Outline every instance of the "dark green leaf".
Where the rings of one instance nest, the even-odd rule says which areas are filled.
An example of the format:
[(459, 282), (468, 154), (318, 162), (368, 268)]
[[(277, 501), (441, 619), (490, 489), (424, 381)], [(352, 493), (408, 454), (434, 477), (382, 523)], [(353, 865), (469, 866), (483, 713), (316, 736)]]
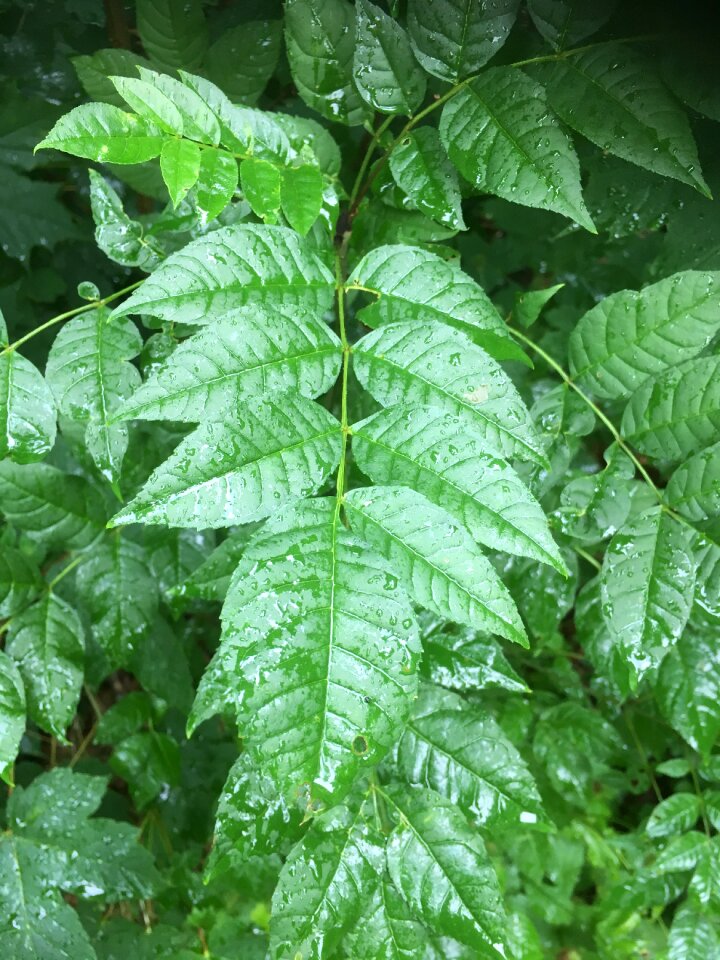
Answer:
[(384, 113), (412, 115), (422, 103), (426, 86), (425, 76), (414, 58), (408, 37), (402, 27), (379, 7), (367, 0), (358, 0), (356, 7), (357, 13), (357, 39), (354, 54), (353, 79), (358, 90), (365, 101), (374, 109)]

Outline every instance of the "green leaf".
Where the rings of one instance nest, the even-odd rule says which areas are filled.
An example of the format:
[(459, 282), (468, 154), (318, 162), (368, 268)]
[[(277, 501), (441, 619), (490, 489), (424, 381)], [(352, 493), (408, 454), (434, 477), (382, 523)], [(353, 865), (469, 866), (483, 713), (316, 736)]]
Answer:
[(341, 806), (315, 819), (307, 834), (291, 853), (281, 871), (272, 904), (270, 955), (275, 958), (292, 956), (296, 960), (320, 960), (332, 952), (359, 917), (363, 905), (362, 892), (371, 889), (382, 872), (383, 854), (382, 839), (365, 820), (363, 805), (357, 810)]
[(665, 491), (667, 503), (683, 515), (694, 521), (703, 521), (720, 513), (720, 443), (711, 446), (690, 457), (675, 470), (669, 480)]
[(695, 144), (686, 115), (644, 59), (624, 46), (608, 43), (565, 57), (549, 65), (541, 64), (532, 69), (545, 82), (550, 105), (563, 121), (604, 150), (658, 174), (679, 180), (711, 196), (701, 172)]
[(2, 167), (2, 178), (0, 182), (0, 204), (3, 210), (3, 233), (0, 245), (4, 253), (10, 257), (25, 260), (32, 249), (39, 246), (54, 249), (61, 241), (78, 240), (82, 235), (68, 209), (58, 198), (58, 185), (44, 182), (14, 172), (11, 168)]
[(60, 118), (44, 140), (35, 149), (55, 149), (80, 157), (100, 162), (122, 164), (136, 164), (155, 158), (160, 154), (164, 140), (162, 132), (152, 124), (141, 118), (109, 104), (96, 103), (78, 106)]
[(443, 325), (407, 322), (389, 324), (367, 335), (354, 346), (353, 368), (362, 385), (384, 406), (391, 406), (400, 402), (429, 407), (455, 418), (457, 434), (467, 430), (481, 439), (488, 454), (506, 459), (514, 457), (545, 463), (542, 441), (536, 432), (529, 413), (512, 383), (499, 365), (482, 350), (472, 344), (464, 334)]
[(720, 944), (713, 919), (699, 910), (692, 904), (685, 904), (678, 909), (673, 919), (668, 940), (668, 960), (715, 960), (720, 953)]
[(114, 666), (121, 666), (127, 663), (131, 654), (147, 636), (153, 624), (158, 604), (157, 586), (148, 566), (146, 555), (140, 547), (116, 534), (95, 549), (78, 570), (77, 581), (78, 595), (89, 612), (94, 637)]
[(693, 748), (707, 756), (720, 733), (720, 666), (717, 661), (715, 640), (712, 632), (704, 633), (689, 629), (684, 632), (674, 649), (670, 651), (662, 662), (655, 685), (655, 693), (660, 711), (668, 721)]
[(424, 100), (427, 79), (415, 60), (407, 34), (394, 19), (369, 0), (359, 0), (356, 6), (357, 16), (357, 39), (354, 52), (353, 78), (358, 91), (365, 101), (374, 109), (384, 113), (412, 116)]
[(525, 328), (532, 326), (539, 317), (545, 305), (563, 288), (565, 284), (559, 284), (542, 289), (529, 290), (516, 294), (512, 312), (513, 319), (520, 323)]
[(297, 167), (289, 167), (282, 171), (281, 198), (282, 211), (291, 227), (302, 235), (307, 234), (319, 215), (323, 204), (323, 178), (318, 168), (308, 164)]
[(222, 150), (203, 149), (200, 156), (200, 164), (196, 189), (197, 205), (205, 223), (216, 218), (232, 200), (238, 183), (238, 165), (236, 159)]
[(26, 532), (34, 540), (64, 549), (81, 549), (93, 542), (103, 530), (105, 523), (105, 508), (95, 489), (83, 477), (67, 474), (46, 464), (17, 465), (5, 461), (0, 463), (0, 509), (15, 527)]
[(87, 424), (85, 438), (88, 449), (98, 469), (113, 484), (117, 484), (128, 441), (126, 425), (109, 422), (116, 410), (140, 385), (140, 374), (130, 362), (142, 349), (142, 340), (134, 323), (127, 318), (115, 318), (109, 322), (107, 309), (98, 309), (83, 314), (67, 322), (55, 339), (48, 356), (46, 375), (62, 414), (74, 421)]
[(388, 839), (387, 862), (392, 881), (411, 910), (440, 934), (452, 937), (478, 951), (479, 956), (496, 958), (502, 956), (505, 918), (496, 876), (482, 841), (455, 806), (430, 790), (417, 788), (410, 790), (394, 787), (382, 791), (401, 820)]
[(245, 198), (257, 216), (275, 223), (281, 204), (281, 197), (282, 175), (277, 166), (264, 160), (251, 158), (244, 161), (240, 167), (240, 183)]
[(111, 520), (113, 525), (143, 522), (201, 529), (248, 523), (273, 515), (283, 504), (315, 494), (338, 464), (342, 445), (341, 424), (320, 405), (300, 397), (285, 396), (275, 400), (257, 400), (244, 405), (243, 411), (218, 421), (205, 422), (181, 442), (168, 460), (154, 472), (138, 496)]
[(0, 352), (0, 458), (9, 457), (17, 463), (28, 463), (42, 459), (53, 447), (56, 434), (56, 409), (51, 392), (43, 376), (31, 362), (13, 350), (8, 352)]
[(522, 557), (512, 556), (504, 558), (504, 565), (500, 570), (505, 584), (515, 599), (518, 609), (532, 636), (544, 643), (551, 642), (556, 639), (562, 620), (572, 609), (575, 596), (578, 570), (577, 557), (566, 548), (563, 557), (566, 572), (561, 573), (555, 568), (546, 565), (538, 566), (536, 561)]
[(163, 68), (171, 70), (181, 67), (191, 70), (199, 66), (206, 51), (208, 40), (207, 27), (203, 13), (201, 0), (136, 0), (137, 27), (144, 49), (154, 62)]
[(221, 419), (228, 409), (235, 409), (239, 401), (254, 397), (297, 392), (303, 396), (313, 398), (327, 391), (335, 381), (341, 366), (341, 345), (334, 333), (308, 310), (252, 306), (229, 314), (181, 343), (161, 366), (123, 405), (115, 416), (125, 419), (164, 419), (188, 422)]
[(285, 37), (291, 72), (299, 94), (306, 104), (326, 118), (351, 125), (359, 125), (367, 118), (368, 111), (353, 82), (353, 56), (355, 45), (355, 9), (345, 0), (287, 0), (285, 7)]
[(33, 599), (41, 589), (43, 581), (39, 570), (33, 561), (18, 550), (4, 545), (0, 560), (0, 618), (10, 618), (26, 606), (29, 600)]
[(377, 301), (362, 309), (358, 315), (364, 324), (373, 328), (390, 322), (419, 321), (428, 324), (444, 323), (459, 330), (497, 359), (527, 359), (521, 349), (516, 345), (492, 303), (480, 286), (453, 263), (421, 248), (402, 245), (382, 245), (368, 253), (354, 269), (348, 281), (348, 288), (356, 287), (378, 296)]
[(713, 356), (687, 361), (672, 368), (656, 379), (647, 380), (632, 396), (623, 415), (621, 429), (623, 436), (635, 447), (645, 454), (662, 460), (679, 461), (691, 456), (701, 449), (717, 441), (720, 418), (720, 357)]
[(695, 794), (683, 793), (676, 793), (659, 803), (651, 813), (646, 826), (646, 832), (653, 837), (664, 837), (679, 834), (691, 829), (699, 819), (701, 806), (699, 797)]
[(567, 568), (551, 536), (542, 508), (509, 465), (486, 454), (481, 440), (468, 432), (458, 436), (455, 418), (429, 409), (400, 404), (373, 416), (352, 427), (352, 450), (358, 466), (377, 484), (405, 484), (452, 514), (466, 527), (476, 541), (496, 549), (531, 557), (550, 564), (565, 574)]
[(693, 532), (671, 517), (658, 505), (625, 525), (611, 540), (604, 559), (601, 577), (602, 609), (607, 626), (638, 676), (657, 666), (669, 649), (675, 644), (685, 628), (693, 601), (695, 569), (692, 554)]
[(96, 50), (90, 55), (71, 57), (72, 64), (85, 91), (92, 100), (108, 102), (118, 107), (124, 107), (124, 102), (111, 77), (137, 77), (139, 67), (150, 67), (149, 61), (144, 58), (124, 49), (109, 48)]
[(436, 130), (431, 127), (420, 127), (408, 134), (390, 154), (389, 164), (394, 180), (413, 202), (419, 210), (432, 219), (455, 230), (466, 230), (462, 214), (460, 188), (456, 171), (449, 160)]
[(171, 736), (153, 731), (133, 734), (116, 747), (110, 759), (111, 769), (128, 782), (135, 805), (139, 808), (145, 807), (165, 789), (179, 786), (181, 773), (181, 758), (178, 744)]
[(353, 490), (345, 496), (344, 505), (352, 527), (383, 555), (415, 601), (430, 611), (454, 621), (493, 632), (526, 646), (527, 636), (513, 601), (488, 560), (479, 550), (463, 526), (456, 523), (448, 513), (415, 491), (400, 487), (370, 487)]
[(141, 79), (170, 101), (178, 112), (181, 119), (181, 130), (175, 131), (190, 139), (214, 146), (219, 145), (221, 134), (221, 127), (219, 119), (200, 94), (185, 84), (167, 75), (158, 73), (140, 66), (138, 70)]
[[(22, 679), (16, 664), (4, 651), (0, 651), (0, 778), (8, 784), (12, 784), (12, 768), (19, 749), (21, 739), (25, 731), (26, 719), (26, 697)], [(2, 926), (0, 920), (0, 943), (2, 943)]]
[(151, 698), (145, 692), (135, 691), (127, 694), (113, 704), (100, 718), (95, 735), (95, 742), (101, 744), (117, 744), (139, 730), (142, 726), (153, 721), (154, 715)]
[(210, 79), (224, 90), (234, 102), (254, 105), (261, 95), (274, 72), (279, 58), (282, 40), (282, 22), (278, 19), (257, 19), (226, 29), (210, 47), (203, 61), (203, 67)]
[(188, 579), (174, 590), (175, 596), (210, 600), (224, 600), (229, 586), (231, 577), (241, 558), (255, 525), (249, 525), (239, 532), (230, 534), (193, 572)]
[(543, 87), (515, 68), (499, 67), (489, 69), (463, 87), (443, 108), (439, 129), (441, 138), (451, 160), (463, 176), (480, 190), (523, 205), (554, 211), (568, 217), (592, 232), (596, 232), (582, 197), (578, 161), (571, 142), (547, 105)]
[(134, 77), (117, 76), (109, 78), (128, 105), (142, 118), (166, 133), (180, 137), (183, 135), (183, 117), (171, 98), (164, 93), (153, 83)]
[(528, 692), (528, 688), (507, 661), (498, 643), (490, 636), (439, 620), (432, 620), (422, 633), (423, 656), (421, 671), (436, 684), (455, 690), (466, 692), (497, 688), (520, 693)]
[(696, 895), (700, 902), (704, 905), (712, 902), (716, 904), (720, 901), (720, 847), (717, 838), (712, 838), (701, 854), (693, 875), (689, 889)]
[(243, 304), (302, 307), (322, 313), (329, 308), (334, 292), (334, 278), (318, 256), (291, 231), (281, 227), (250, 224), (243, 224), (220, 229), (187, 245), (179, 252), (171, 256), (113, 313), (113, 317), (136, 313), (145, 313), (176, 322), (203, 324)]
[(671, 839), (658, 855), (654, 864), (654, 872), (661, 874), (689, 870), (693, 868), (700, 858), (709, 839), (703, 834), (697, 831), (692, 831)]
[(191, 140), (173, 139), (166, 142), (163, 146), (160, 158), (160, 167), (163, 179), (168, 189), (173, 206), (177, 207), (197, 181), (200, 174), (201, 153), (198, 145)]
[(429, 931), (415, 919), (386, 873), (366, 904), (358, 922), (346, 939), (345, 947), (348, 957), (352, 960), (412, 960), (418, 956), (429, 960), (439, 960), (439, 955), (432, 951), (429, 940)]
[(65, 732), (75, 714), (82, 686), (84, 671), (85, 644), (83, 627), (75, 610), (55, 594), (49, 592), (43, 599), (15, 617), (11, 623), (8, 636), (7, 653), (16, 661), (25, 686), (29, 716), (41, 728), (66, 743)]
[(95, 239), (100, 249), (115, 262), (125, 266), (139, 266), (147, 270), (156, 265), (159, 257), (143, 239), (143, 226), (139, 221), (131, 219), (125, 212), (119, 196), (106, 180), (96, 171), (91, 169), (89, 173), (90, 179), (90, 197), (93, 219), (95, 223)]
[(399, 742), (396, 755), (399, 774), (410, 784), (430, 788), (456, 805), (475, 825), (495, 829), (507, 828), (520, 829), (522, 825), (543, 821), (545, 816), (535, 782), (519, 754), (490, 715), (473, 710), (445, 709), (431, 699), (424, 709), (417, 709)]
[(340, 799), (360, 771), (378, 762), (396, 739), (414, 696), (420, 647), (411, 606), (382, 557), (348, 531), (340, 520), (334, 499), (301, 502), (268, 521), (249, 544), (236, 571), (223, 611), (225, 627), (220, 649), (202, 679), (190, 721), (190, 729), (222, 708), (240, 711), (239, 723), (256, 764), (282, 788), (298, 788), (312, 797)]
[(618, 0), (528, 0), (528, 10), (533, 22), (540, 33), (555, 49), (562, 50), (574, 45), (597, 31), (611, 17)]
[(603, 399), (627, 398), (647, 379), (699, 354), (712, 340), (720, 328), (720, 273), (685, 271), (650, 285), (639, 291), (621, 291), (606, 298), (582, 317), (569, 340), (570, 373)]
[(503, 0), (490, 4), (473, 0), (410, 0), (408, 7), (408, 26), (415, 53), (422, 66), (432, 75), (453, 83), (476, 72), (490, 59), (504, 43), (514, 23), (519, 6), (519, 0)]

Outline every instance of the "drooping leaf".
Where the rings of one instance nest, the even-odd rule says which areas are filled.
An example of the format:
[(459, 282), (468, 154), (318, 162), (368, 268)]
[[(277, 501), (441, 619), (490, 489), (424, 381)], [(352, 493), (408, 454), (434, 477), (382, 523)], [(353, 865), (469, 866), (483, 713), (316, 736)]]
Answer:
[(696, 148), (686, 115), (645, 60), (625, 47), (608, 43), (562, 58), (549, 65), (541, 64), (533, 68), (545, 83), (550, 105), (564, 122), (604, 150), (658, 174), (679, 180), (710, 196), (701, 172)]
[(42, 579), (39, 570), (33, 561), (18, 550), (8, 546), (4, 546), (0, 559), (0, 618), (9, 618), (24, 608), (40, 590), (42, 585)]
[(535, 25), (542, 36), (558, 50), (562, 50), (572, 46), (596, 32), (611, 17), (618, 0), (528, 0), (528, 10)]
[(431, 127), (419, 127), (410, 133), (390, 154), (389, 164), (394, 180), (420, 210), (432, 219), (453, 229), (460, 230), (466, 229), (462, 214), (460, 189), (457, 174), (449, 160), (436, 130)]
[(75, 713), (83, 682), (85, 645), (83, 627), (75, 610), (58, 596), (50, 592), (43, 599), (12, 619), (8, 636), (7, 653), (16, 661), (24, 682), (30, 718), (42, 728), (64, 742), (65, 732)]
[(215, 421), (206, 421), (180, 443), (169, 459), (155, 471), (136, 498), (112, 519), (113, 525), (143, 522), (201, 529), (248, 523), (271, 515), (286, 503), (314, 494), (338, 464), (342, 444), (340, 423), (321, 406), (301, 397), (284, 396), (278, 399), (248, 402), (240, 413)]
[(477, 72), (497, 51), (504, 43), (514, 23), (519, 6), (519, 0), (500, 0), (496, 2), (468, 0), (410, 0), (408, 7), (408, 27), (415, 52), (419, 61), (428, 72), (442, 79), (453, 83)]
[(190, 71), (201, 64), (208, 42), (208, 31), (202, 8), (201, 0), (137, 0), (136, 11), (138, 31), (145, 51), (160, 67), (171, 70), (182, 67)]
[(196, 188), (197, 204), (205, 221), (209, 222), (219, 215), (232, 200), (238, 183), (238, 167), (236, 159), (224, 151), (212, 149), (203, 149), (200, 156), (200, 164)]
[(554, 211), (570, 218), (594, 233), (595, 228), (585, 206), (581, 191), (578, 161), (569, 138), (548, 108), (542, 87), (517, 69), (508, 67), (489, 68), (461, 89), (443, 108), (439, 130), (448, 155), (463, 176), (481, 190), (524, 205)]
[(720, 420), (720, 357), (714, 356), (687, 361), (671, 368), (658, 378), (646, 380), (631, 398), (623, 414), (621, 429), (625, 438), (641, 452), (661, 460), (681, 461), (717, 440)]
[(550, 534), (542, 509), (509, 465), (486, 454), (481, 440), (468, 432), (458, 436), (456, 417), (400, 403), (352, 427), (352, 451), (360, 468), (378, 484), (402, 484), (412, 488), (452, 514), (469, 530), (475, 540), (496, 549), (528, 556), (553, 565), (563, 573), (566, 569), (562, 557)]
[(56, 434), (56, 410), (52, 395), (44, 378), (34, 365), (15, 350), (0, 352), (0, 458), (8, 457), (18, 463), (30, 463), (42, 459), (53, 447)]
[(650, 285), (639, 291), (621, 291), (606, 298), (581, 318), (569, 341), (570, 372), (598, 396), (605, 399), (628, 398), (642, 382), (698, 354), (709, 344), (720, 328), (720, 275), (711, 272), (685, 271)]
[(456, 417), (458, 434), (465, 428), (483, 440), (488, 454), (507, 459), (517, 457), (541, 463), (545, 460), (542, 443), (534, 428), (530, 415), (512, 383), (499, 365), (482, 350), (472, 344), (464, 334), (443, 325), (436, 326), (426, 321), (388, 324), (369, 334), (356, 344), (353, 355), (353, 368), (362, 385), (384, 406), (402, 403), (431, 407), (439, 413)]
[(407, 34), (395, 20), (370, 0), (359, 0), (356, 6), (357, 16), (357, 37), (354, 54), (353, 77), (357, 89), (365, 101), (374, 109), (384, 113), (411, 116), (423, 102), (426, 85), (425, 75), (415, 60)]
[(291, 227), (303, 236), (308, 232), (320, 214), (323, 202), (323, 178), (318, 168), (309, 164), (286, 168), (282, 173), (281, 196), (282, 211)]
[[(20, 742), (26, 726), (26, 697), (22, 679), (16, 664), (4, 651), (0, 651), (0, 778), (8, 784), (12, 784), (12, 766), (18, 753)], [(2, 929), (0, 925), (0, 943), (2, 943)]]
[(704, 754), (708, 754), (720, 733), (720, 669), (715, 652), (715, 642), (711, 632), (706, 633), (688, 629), (683, 634), (674, 649), (670, 651), (663, 661), (655, 685), (655, 692), (660, 710), (668, 721), (694, 749)]
[(90, 169), (90, 196), (93, 219), (95, 223), (95, 239), (100, 249), (115, 262), (125, 266), (139, 266), (148, 270), (160, 260), (159, 254), (143, 239), (143, 228), (140, 222), (129, 217), (124, 210), (119, 196), (109, 183), (96, 171)]
[(285, 6), (285, 35), (288, 57), (294, 81), (300, 95), (307, 105), (328, 119), (352, 125), (361, 124), (367, 115), (367, 109), (353, 82), (353, 56), (355, 45), (355, 10), (347, 0), (289, 0)]
[(415, 689), (419, 642), (411, 607), (383, 558), (349, 532), (341, 522), (334, 498), (301, 502), (268, 521), (247, 546), (233, 579), (223, 611), (225, 626), (222, 645), (202, 680), (190, 721), (191, 728), (222, 708), (236, 710), (253, 757), (281, 788), (304, 785), (312, 797), (340, 799), (360, 770), (378, 761), (393, 742), (409, 712)]
[(504, 915), (496, 877), (482, 841), (455, 806), (431, 790), (418, 788), (411, 789), (386, 788), (382, 792), (401, 820), (388, 839), (387, 862), (392, 881), (411, 910), (437, 932), (451, 937), (474, 948), (483, 957), (496, 958), (503, 955)]
[(102, 531), (105, 521), (105, 508), (96, 491), (84, 478), (64, 473), (57, 468), (44, 464), (17, 465), (4, 460), (0, 465), (0, 510), (15, 527), (28, 533), (31, 538), (47, 544), (67, 549), (81, 549), (89, 545)]
[(159, 318), (186, 323), (205, 324), (219, 316), (252, 300), (253, 304), (304, 306), (322, 313), (330, 304), (334, 288), (333, 276), (316, 254), (291, 231), (281, 227), (244, 224), (220, 229), (191, 243), (169, 258), (113, 313), (113, 317), (136, 313), (148, 313)]
[(245, 198), (257, 216), (271, 223), (275, 223), (281, 204), (281, 197), (282, 175), (277, 166), (265, 160), (249, 158), (240, 165), (240, 183)]
[(367, 815), (362, 804), (358, 810), (341, 806), (317, 818), (303, 839), (294, 849), (283, 866), (273, 898), (271, 928), (271, 953), (273, 957), (298, 956), (306, 960), (320, 960), (333, 950), (359, 917), (363, 904), (363, 892), (372, 889), (382, 871), (383, 853), (382, 839), (365, 819)]
[(166, 142), (163, 146), (160, 157), (160, 169), (173, 204), (176, 208), (196, 183), (200, 174), (201, 152), (197, 144), (193, 141), (181, 139), (173, 139)]
[(334, 333), (309, 310), (262, 307), (254, 305), (231, 313), (181, 343), (161, 366), (123, 405), (115, 416), (125, 419), (164, 419), (188, 422), (220, 419), (230, 409), (236, 409), (239, 402), (254, 396), (296, 392), (311, 399), (328, 390), (337, 377), (341, 361), (341, 345)]
[(413, 490), (401, 487), (369, 487), (356, 489), (346, 495), (344, 505), (352, 527), (387, 559), (389, 568), (395, 571), (408, 592), (421, 606), (450, 620), (493, 632), (527, 646), (525, 631), (512, 599), (487, 559), (476, 546), (464, 527), (443, 509)]
[(165, 139), (161, 130), (142, 118), (109, 104), (96, 103), (78, 106), (60, 118), (52, 129), (35, 149), (55, 149), (80, 157), (100, 162), (122, 164), (136, 164), (152, 159), (160, 154)]
[(658, 664), (680, 637), (689, 617), (694, 591), (694, 564), (692, 556), (693, 532), (676, 521), (658, 506), (647, 511), (640, 517), (629, 522), (612, 538), (605, 556), (601, 577), (602, 609), (607, 625), (639, 677)]

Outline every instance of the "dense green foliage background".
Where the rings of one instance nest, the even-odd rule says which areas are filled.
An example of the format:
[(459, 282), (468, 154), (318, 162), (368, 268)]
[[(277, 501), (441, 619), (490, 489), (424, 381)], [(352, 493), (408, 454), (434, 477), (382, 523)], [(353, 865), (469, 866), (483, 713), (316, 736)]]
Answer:
[[(720, 105), (711, 17), (686, 5), (613, 4), (610, 0), (463, 0), (242, 2), (74, 0), (32, 4), (0, 0), (0, 350), (0, 807), (0, 947), (11, 960), (332, 958), (378, 960), (492, 957), (705, 960), (720, 957), (720, 528), (720, 216)], [(334, 642), (347, 657), (317, 694)]]

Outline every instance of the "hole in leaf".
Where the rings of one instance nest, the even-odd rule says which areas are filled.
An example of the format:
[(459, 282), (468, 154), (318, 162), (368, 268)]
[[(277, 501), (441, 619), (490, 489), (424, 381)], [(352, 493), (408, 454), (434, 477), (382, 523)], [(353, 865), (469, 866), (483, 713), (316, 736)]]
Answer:
[(368, 741), (363, 735), (357, 735), (352, 742), (352, 749), (355, 754), (359, 756), (365, 755), (369, 749)]

